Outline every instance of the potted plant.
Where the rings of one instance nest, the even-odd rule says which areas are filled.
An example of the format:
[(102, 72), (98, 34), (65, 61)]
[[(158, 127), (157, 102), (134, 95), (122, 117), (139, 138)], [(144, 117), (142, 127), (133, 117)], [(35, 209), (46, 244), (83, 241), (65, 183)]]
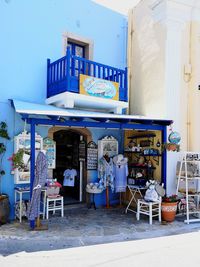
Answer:
[(176, 212), (177, 210), (177, 206), (178, 200), (177, 195), (172, 195), (170, 196), (165, 196), (162, 198), (161, 209), (162, 218), (164, 221), (171, 222), (175, 219)]
[(13, 153), (11, 157), (7, 160), (10, 160), (11, 161), (12, 169), (13, 170), (17, 168), (19, 169), (24, 167), (24, 159), (23, 161), (24, 153), (24, 149), (20, 149), (15, 153)]
[(180, 145), (179, 144), (171, 143), (165, 143), (162, 145), (163, 151), (165, 149), (169, 151), (178, 152), (180, 151)]
[(5, 171), (3, 168), (3, 160), (6, 150), (6, 144), (7, 140), (10, 140), (7, 129), (7, 124), (3, 121), (1, 121), (0, 124), (0, 224), (6, 223), (8, 221), (10, 209), (9, 204), (9, 200), (7, 195), (2, 193), (2, 184), (1, 184), (3, 176), (5, 175)]

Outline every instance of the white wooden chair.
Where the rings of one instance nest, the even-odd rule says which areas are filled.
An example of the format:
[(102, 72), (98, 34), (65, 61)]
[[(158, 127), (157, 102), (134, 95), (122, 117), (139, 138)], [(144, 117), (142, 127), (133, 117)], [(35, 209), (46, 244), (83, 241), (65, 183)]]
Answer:
[(56, 196), (47, 196), (46, 203), (46, 217), (48, 220), (49, 216), (49, 212), (52, 210), (54, 215), (56, 210), (61, 210), (61, 217), (65, 216), (64, 215), (64, 205), (63, 196), (57, 195), (58, 196), (54, 195)]
[(146, 201), (143, 199), (138, 199), (137, 204), (137, 212), (136, 216), (137, 220), (140, 220), (140, 214), (143, 214), (149, 216), (149, 224), (152, 225), (153, 216), (154, 217), (158, 217), (159, 222), (161, 222), (161, 198), (160, 196), (158, 201), (154, 201), (150, 202), (151, 201)]

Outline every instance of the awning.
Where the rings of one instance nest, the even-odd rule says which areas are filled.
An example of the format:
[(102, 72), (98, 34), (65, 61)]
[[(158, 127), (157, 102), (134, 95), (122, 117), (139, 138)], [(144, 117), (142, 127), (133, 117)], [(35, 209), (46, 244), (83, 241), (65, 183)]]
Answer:
[[(63, 122), (68, 122), (69, 126), (74, 126), (69, 124), (72, 122), (79, 122), (78, 126), (88, 127), (92, 127), (91, 121), (103, 122), (101, 128), (105, 128), (109, 127), (110, 122), (114, 126), (117, 126), (113, 128), (125, 128), (126, 125), (130, 129), (133, 124), (158, 125), (163, 126), (171, 125), (174, 121), (166, 119), (152, 118), (143, 116), (133, 115), (126, 115), (105, 113), (90, 111), (71, 109), (59, 108), (51, 105), (43, 104), (32, 103), (13, 99), (11, 100), (16, 112), (22, 115), (23, 118), (31, 119), (32, 118), (45, 118), (46, 123), (51, 119)], [(98, 125), (94, 124), (93, 128)]]

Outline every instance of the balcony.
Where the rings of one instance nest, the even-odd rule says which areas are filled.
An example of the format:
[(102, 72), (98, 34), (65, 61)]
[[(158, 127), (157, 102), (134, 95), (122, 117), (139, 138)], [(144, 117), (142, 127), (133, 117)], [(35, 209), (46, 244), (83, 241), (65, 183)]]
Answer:
[[(46, 103), (67, 108), (74, 108), (75, 106), (79, 108), (101, 110), (107, 110), (116, 113), (121, 113), (123, 109), (128, 107), (127, 82), (127, 69), (124, 70), (85, 59), (71, 54), (69, 48), (67, 48), (67, 52), (65, 56), (51, 63), (49, 58), (47, 61), (47, 96)], [(81, 80), (86, 78), (90, 79), (90, 86), (93, 82), (93, 89), (95, 90), (96, 94), (91, 95), (86, 92), (85, 94), (82, 92), (80, 84)], [(102, 88), (103, 83), (103, 88), (108, 87), (107, 89), (111, 93), (111, 88), (116, 87), (117, 94), (114, 98), (107, 96)]]

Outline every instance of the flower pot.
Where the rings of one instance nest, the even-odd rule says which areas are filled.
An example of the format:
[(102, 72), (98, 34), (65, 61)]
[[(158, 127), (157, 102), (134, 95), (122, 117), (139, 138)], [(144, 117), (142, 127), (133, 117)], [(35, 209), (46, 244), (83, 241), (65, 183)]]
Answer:
[(177, 202), (173, 202), (169, 203), (165, 202), (162, 202), (161, 205), (161, 210), (162, 218), (164, 221), (171, 222), (175, 219), (175, 217), (177, 209)]
[(7, 223), (9, 221), (9, 217), (10, 209), (9, 199), (7, 195), (0, 195), (0, 225), (3, 224)]

